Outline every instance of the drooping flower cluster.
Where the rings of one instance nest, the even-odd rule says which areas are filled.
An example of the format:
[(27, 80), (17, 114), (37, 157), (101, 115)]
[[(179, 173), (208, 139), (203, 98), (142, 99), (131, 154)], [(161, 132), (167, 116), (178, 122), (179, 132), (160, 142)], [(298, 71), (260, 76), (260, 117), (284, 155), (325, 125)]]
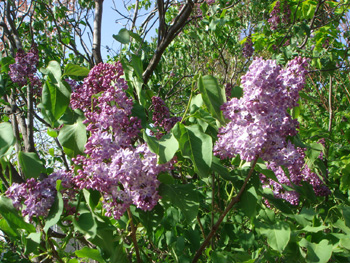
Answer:
[(131, 115), (133, 102), (124, 94), (127, 87), (125, 80), (121, 77), (123, 70), (120, 63), (114, 64), (99, 64), (93, 68), (81, 87), (71, 96), (71, 104), (73, 108), (80, 108), (85, 112), (87, 128), (91, 135), (85, 146), (85, 156), (79, 156), (73, 161), (82, 167), (74, 178), (74, 181), (79, 188), (95, 189), (101, 192), (103, 197), (103, 206), (106, 211), (106, 215), (119, 219), (132, 203), (142, 210), (151, 210), (156, 204), (160, 198), (157, 191), (159, 184), (157, 176), (160, 172), (168, 170), (172, 167), (171, 163), (161, 165), (157, 164), (157, 156), (149, 150), (144, 143), (134, 147), (133, 144), (140, 130), (140, 121)]
[(302, 89), (304, 85), (304, 81), (306, 60), (301, 58), (297, 58), (289, 62), (286, 69), (282, 69), (275, 61), (257, 58), (252, 63), (247, 74), (242, 77), (242, 85), (244, 93), (241, 99), (233, 98), (222, 106), (223, 114), (230, 122), (219, 130), (218, 140), (214, 148), (216, 154), (223, 158), (230, 158), (238, 154), (240, 154), (242, 160), (251, 161), (258, 155), (265, 160), (273, 160), (280, 165), (285, 165), (285, 159), (287, 154), (292, 156), (294, 152), (292, 146), (287, 146), (286, 137), (296, 135), (298, 123), (287, 113), (287, 109), (297, 106), (298, 96), (298, 91)]
[(287, 1), (282, 2), (282, 5), (280, 1), (277, 1), (271, 13), (270, 12), (270, 17), (268, 20), (270, 27), (271, 30), (276, 30), (284, 24), (288, 24), (290, 20), (291, 11)]
[[(285, 191), (280, 184), (291, 186), (295, 184), (300, 185), (301, 181), (307, 181), (313, 186), (316, 194), (325, 195), (328, 191), (316, 174), (312, 172), (304, 163), (304, 149), (298, 149), (286, 138), (297, 134), (298, 122), (287, 113), (287, 109), (295, 107), (299, 98), (298, 92), (304, 87), (307, 60), (299, 57), (290, 61), (284, 70), (272, 60), (255, 59), (249, 68), (249, 72), (242, 77), (242, 85), (244, 93), (241, 99), (233, 98), (222, 106), (223, 114), (230, 122), (225, 126), (220, 128), (217, 142), (214, 147), (214, 152), (222, 158), (231, 158), (239, 154), (242, 160), (251, 161), (258, 156), (268, 162), (268, 168), (274, 171), (279, 182), (275, 182), (261, 175), (262, 183), (272, 188), (277, 198), (283, 198), (294, 204), (298, 204), (298, 194), (294, 191)], [(281, 165), (287, 168), (289, 172), (290, 179), (285, 175)]]
[[(283, 169), (279, 166), (277, 166), (272, 162), (267, 165), (267, 169), (268, 168), (273, 171), (277, 178), (278, 182), (268, 178), (262, 174), (260, 175), (260, 179), (263, 185), (263, 188), (268, 187), (272, 189), (275, 197), (284, 199), (293, 205), (299, 205), (299, 193), (296, 191), (287, 191), (283, 188), (282, 184), (292, 187), (296, 185), (300, 186), (302, 182), (308, 182), (313, 188), (314, 192), (316, 196), (326, 196), (331, 193), (329, 189), (315, 172), (312, 171), (304, 161), (305, 155), (304, 153), (305, 149), (297, 148), (298, 156), (296, 160), (291, 160), (290, 164), (284, 168), (288, 169), (289, 179)], [(322, 158), (322, 151), (321, 153), (319, 158)]]
[(251, 39), (251, 36), (249, 36), (245, 42), (242, 50), (242, 53), (244, 57), (249, 58), (253, 55), (254, 50), (253, 45), (253, 43)]
[[(168, 108), (165, 104), (165, 102), (160, 98), (156, 96), (152, 97), (152, 103), (154, 108), (152, 120), (154, 121), (154, 126), (162, 128), (167, 132), (170, 131), (175, 124), (180, 121), (181, 121), (181, 117), (170, 117), (170, 113)], [(158, 128), (158, 133), (157, 131), (156, 137), (159, 139), (165, 134)]]
[(31, 50), (27, 53), (21, 49), (17, 51), (15, 59), (15, 63), (10, 65), (9, 68), (10, 69), (9, 74), (10, 77), (13, 82), (19, 84), (20, 86), (24, 86), (28, 84), (33, 88), (36, 87), (42, 87), (39, 78), (35, 74), (37, 71), (37, 66), (39, 58), (37, 49), (35, 46), (30, 49)]
[(57, 180), (61, 180), (61, 185), (63, 188), (62, 195), (66, 209), (70, 209), (68, 205), (68, 201), (72, 200), (75, 194), (73, 189), (72, 178), (71, 173), (61, 170), (59, 172), (53, 173), (46, 178), (40, 181), (33, 178), (31, 178), (24, 183), (21, 184), (15, 183), (5, 192), (7, 196), (12, 199), (14, 207), (22, 211), (23, 216), (28, 216), (30, 221), (34, 215), (36, 217), (41, 216), (45, 217), (47, 216), (52, 205), (54, 203), (57, 192), (56, 188), (56, 184)]

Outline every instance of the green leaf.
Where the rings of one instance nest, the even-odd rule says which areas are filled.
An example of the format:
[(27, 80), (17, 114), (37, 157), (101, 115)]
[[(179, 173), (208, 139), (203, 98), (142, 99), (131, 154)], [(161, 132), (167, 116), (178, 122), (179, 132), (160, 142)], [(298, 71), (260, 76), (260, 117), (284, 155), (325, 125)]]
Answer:
[(165, 135), (160, 139), (158, 140), (155, 138), (147, 135), (145, 131), (143, 133), (143, 137), (144, 139), (147, 143), (150, 150), (158, 156), (158, 162), (162, 164), (163, 163), (169, 162), (174, 156), (179, 147), (178, 141), (176, 139), (172, 133), (169, 133)]
[(350, 237), (348, 236), (344, 236), (346, 237), (341, 238), (339, 244), (340, 246), (346, 248), (348, 250), (350, 250)]
[(21, 150), (18, 154), (18, 158), (21, 168), (27, 179), (32, 178), (37, 178), (40, 174), (40, 173), (44, 171), (44, 167), (42, 162), (39, 158), (37, 154), (32, 152), (21, 152)]
[(256, 191), (254, 186), (252, 186), (250, 187), (244, 191), (240, 199), (239, 206), (246, 216), (250, 218), (255, 215), (256, 211), (257, 201), (258, 199)]
[(220, 108), (226, 101), (226, 97), (224, 88), (219, 86), (217, 80), (212, 76), (207, 75), (199, 78), (198, 82), (198, 86), (202, 95), (203, 100), (210, 113), (224, 125), (225, 121)]
[(19, 234), (16, 230), (17, 229), (12, 228), (5, 219), (6, 218), (2, 218), (1, 220), (0, 218), (0, 230), (6, 234), (7, 235), (11, 237), (16, 238), (20, 235)]
[(93, 238), (96, 236), (97, 230), (97, 224), (95, 219), (91, 212), (86, 212), (81, 214), (80, 214), (78, 218), (76, 220), (74, 217), (73, 222), (73, 224), (75, 229), (89, 238)]
[(62, 75), (61, 73), (61, 71), (62, 73), (60, 64), (56, 61), (50, 61), (47, 67), (48, 68), (42, 69), (44, 68), (40, 69), (41, 72), (46, 75), (53, 74), (53, 75), (56, 80), (60, 80)]
[(64, 70), (63, 76), (69, 76), (84, 77), (88, 76), (90, 70), (88, 68), (82, 67), (78, 65), (75, 65), (70, 63), (68, 64), (67, 64)]
[(30, 233), (26, 239), (25, 244), (25, 254), (34, 253), (38, 253), (38, 247), (40, 246), (41, 236), (41, 232), (36, 232), (38, 233)]
[(11, 57), (2, 57), (0, 60), (0, 69), (2, 73), (6, 72), (6, 74), (9, 70), (9, 67), (10, 65), (15, 63), (15, 59)]
[(159, 188), (159, 193), (162, 197), (162, 201), (167, 203), (171, 206), (175, 206), (175, 207), (179, 208), (184, 215), (187, 222), (190, 223), (197, 216), (199, 207), (199, 198), (198, 194), (195, 190), (194, 186), (189, 184), (183, 185), (171, 185), (161, 184)]
[(56, 122), (65, 112), (70, 102), (70, 87), (67, 82), (62, 82), (61, 77), (61, 69), (59, 64), (55, 61), (51, 61), (48, 67), (43, 71), (47, 74), (47, 78), (42, 91), (42, 100), (40, 106), (42, 109), (44, 117), (46, 117), (52, 126), (57, 126)]
[(256, 226), (256, 230), (261, 234), (267, 237), (267, 241), (270, 247), (275, 250), (279, 251), (280, 253), (284, 250), (288, 243), (290, 239), (291, 232), (290, 228), (288, 224), (284, 222), (275, 222), (277, 223), (273, 225), (269, 225), (261, 223), (257, 223)]
[(320, 231), (322, 231), (328, 228), (327, 226), (321, 225), (317, 227), (309, 226), (309, 225), (305, 227), (302, 230), (307, 232), (316, 233)]
[(212, 167), (211, 165), (212, 170), (218, 174), (224, 179), (228, 181), (232, 181), (233, 179), (229, 171), (225, 166), (220, 163), (220, 159), (214, 156), (212, 160)]
[(346, 206), (342, 206), (341, 208), (342, 212), (345, 222), (346, 226), (349, 227), (350, 227), (350, 207)]
[(58, 137), (59, 142), (60, 141), (61, 145), (70, 150), (72, 151), (68, 154), (71, 156), (75, 156), (84, 152), (84, 147), (87, 140), (86, 129), (85, 125), (81, 122), (83, 121), (78, 120), (75, 124), (71, 125), (64, 125), (64, 126), (60, 131)]
[(193, 163), (196, 169), (201, 177), (205, 177), (209, 174), (212, 161), (212, 138), (208, 135), (203, 132), (198, 124), (190, 126), (185, 126), (181, 123), (177, 123), (173, 128), (172, 131), (179, 144), (182, 154), (185, 158), (189, 158)]
[(36, 232), (36, 231), (35, 227), (31, 224), (25, 222), (23, 218), (18, 214), (18, 210), (13, 207), (12, 200), (4, 196), (0, 196), (0, 213), (5, 220), (7, 221), (8, 225), (14, 229), (23, 229), (29, 232)]
[(102, 257), (100, 253), (97, 249), (93, 249), (88, 247), (85, 247), (80, 250), (75, 251), (75, 255), (81, 258), (86, 258), (90, 259), (95, 260), (102, 263), (106, 261), (102, 258)]
[[(56, 197), (54, 202), (52, 206), (46, 219), (46, 222), (44, 227), (43, 229), (47, 234), (48, 229), (58, 223), (60, 219), (61, 215), (63, 211), (64, 205), (62, 197), (62, 195), (58, 190), (56, 196)], [(61, 181), (59, 179), (56, 183), (56, 188), (60, 188)]]
[(268, 169), (267, 168), (265, 164), (265, 163), (258, 162), (255, 167), (255, 170), (264, 175), (268, 178), (274, 180), (275, 182), (279, 182), (276, 176), (272, 170)]
[(159, 226), (164, 216), (164, 211), (163, 207), (159, 204), (157, 204), (152, 210), (152, 212), (146, 211), (138, 210), (139, 216), (140, 221), (145, 228), (146, 228), (147, 232), (151, 237)]
[(100, 192), (97, 191), (92, 189), (83, 189), (83, 193), (87, 204), (92, 213), (98, 204), (100, 200), (101, 196)]
[(196, 111), (197, 109), (202, 107), (203, 103), (204, 103), (202, 98), (202, 94), (198, 94), (194, 96), (193, 97), (190, 103), (190, 112), (192, 113)]
[(0, 157), (5, 154), (9, 150), (12, 145), (14, 145), (16, 140), (14, 135), (13, 132), (12, 126), (11, 124), (7, 122), (2, 122), (4, 123), (0, 123)]
[(139, 80), (142, 80), (143, 67), (142, 64), (141, 57), (137, 55), (132, 54), (132, 58), (131, 63), (135, 73)]
[(278, 209), (285, 214), (293, 214), (292, 210), (290, 208), (284, 199), (275, 198), (273, 192), (271, 188), (265, 187), (267, 188), (263, 188), (263, 197), (267, 199), (274, 207)]
[(324, 239), (319, 244), (310, 242), (303, 238), (299, 243), (300, 246), (303, 247), (307, 248), (306, 262), (311, 263), (324, 263), (328, 262), (332, 254), (332, 246), (333, 245), (329, 244), (329, 241)]
[(123, 28), (119, 31), (118, 35), (114, 35), (113, 33), (113, 38), (122, 44), (128, 44), (130, 41), (130, 35), (128, 30), (124, 28)]

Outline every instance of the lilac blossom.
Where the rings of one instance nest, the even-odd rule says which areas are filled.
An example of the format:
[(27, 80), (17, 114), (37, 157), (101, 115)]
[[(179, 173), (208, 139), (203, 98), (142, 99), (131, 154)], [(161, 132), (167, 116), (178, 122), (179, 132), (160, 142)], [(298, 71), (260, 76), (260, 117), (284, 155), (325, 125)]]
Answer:
[(37, 66), (39, 58), (38, 51), (36, 47), (37, 46), (33, 46), (27, 54), (23, 49), (18, 49), (15, 59), (15, 63), (8, 66), (10, 70), (9, 75), (12, 81), (16, 83), (22, 87), (29, 84), (31, 88), (41, 88), (41, 83), (39, 79), (35, 74), (37, 71)]
[(56, 188), (56, 184), (57, 180), (61, 180), (61, 186), (63, 187), (62, 194), (65, 206), (67, 210), (71, 209), (68, 204), (68, 201), (73, 199), (75, 195), (74, 188), (72, 182), (72, 175), (68, 172), (61, 170), (40, 181), (33, 178), (28, 179), (26, 182), (21, 184), (15, 183), (6, 191), (6, 195), (12, 199), (14, 207), (22, 211), (23, 216), (28, 216), (31, 221), (34, 216), (37, 217), (41, 216), (45, 217), (47, 216), (52, 205), (54, 203), (57, 192)]
[(157, 155), (151, 152), (145, 144), (133, 145), (141, 128), (140, 120), (130, 114), (134, 103), (126, 94), (127, 84), (122, 77), (123, 71), (120, 63), (115, 64), (99, 64), (92, 69), (81, 87), (72, 94), (71, 101), (72, 108), (82, 108), (86, 117), (85, 123), (91, 135), (85, 146), (85, 155), (76, 156), (74, 162), (81, 167), (73, 180), (79, 189), (93, 189), (101, 192), (103, 198), (102, 203), (106, 216), (112, 216), (116, 219), (120, 218), (131, 204), (143, 210), (151, 210), (157, 203), (160, 197), (157, 190), (160, 183), (156, 176), (163, 171), (169, 171), (172, 167), (172, 163), (162, 164), (157, 164)]
[(271, 30), (277, 30), (283, 24), (288, 24), (290, 20), (291, 11), (289, 6), (287, 2), (285, 0), (281, 5), (281, 1), (277, 1), (273, 9), (270, 14), (270, 18), (268, 20)]
[(248, 36), (246, 41), (245, 41), (243, 46), (242, 53), (244, 57), (249, 58), (252, 56), (254, 51), (253, 44), (251, 37), (252, 36)]
[[(277, 178), (278, 182), (268, 178), (261, 174), (260, 179), (262, 183), (264, 188), (268, 187), (272, 189), (275, 197), (284, 199), (293, 205), (299, 205), (299, 193), (295, 191), (287, 191), (283, 188), (282, 184), (292, 187), (295, 185), (301, 186), (301, 182), (308, 182), (313, 188), (314, 192), (316, 196), (326, 196), (331, 193), (329, 189), (315, 172), (312, 171), (304, 161), (305, 155), (305, 149), (298, 148), (296, 158), (290, 160), (290, 164), (284, 168), (288, 170), (288, 176), (286, 175), (284, 170), (279, 166), (277, 166), (272, 162), (267, 165), (268, 168), (273, 171)], [(322, 155), (320, 154), (319, 158), (322, 158)]]
[(152, 102), (154, 109), (152, 119), (154, 122), (154, 126), (158, 127), (157, 130), (156, 136), (159, 140), (164, 134), (165, 133), (161, 131), (161, 127), (165, 132), (169, 132), (177, 122), (181, 121), (181, 117), (170, 117), (170, 112), (164, 101), (159, 97), (154, 96), (153, 98), (152, 96)]
[[(287, 110), (298, 105), (299, 91), (304, 87), (307, 63), (306, 59), (298, 57), (289, 62), (285, 68), (277, 65), (275, 61), (258, 58), (254, 60), (246, 74), (242, 77), (241, 82), (244, 93), (241, 99), (233, 98), (222, 106), (223, 115), (228, 121), (227, 125), (219, 128), (218, 140), (214, 147), (214, 152), (222, 158), (231, 158), (239, 154), (242, 160), (251, 161), (259, 156), (268, 163), (267, 167), (275, 172), (278, 182), (268, 179), (262, 175), (261, 179), (264, 187), (271, 187), (276, 197), (286, 199), (292, 204), (297, 205), (299, 201), (298, 193), (294, 191), (285, 191), (281, 184), (289, 186), (300, 185), (302, 181), (307, 181), (312, 185), (317, 195), (325, 195), (330, 192), (323, 184), (319, 177), (306, 166), (304, 160), (304, 149), (296, 148), (287, 138), (297, 135), (298, 122), (291, 117)], [(289, 170), (289, 179), (285, 174), (281, 166)]]
[(288, 63), (287, 68), (283, 69), (272, 60), (264, 60), (258, 57), (252, 63), (247, 74), (242, 77), (242, 84), (244, 92), (242, 99), (233, 98), (222, 106), (224, 117), (229, 121), (227, 125), (220, 128), (217, 142), (214, 148), (215, 153), (222, 158), (231, 158), (238, 154), (240, 154), (242, 160), (251, 161), (258, 155), (266, 161), (273, 160), (280, 165), (285, 165), (284, 150), (289, 149), (292, 153), (295, 149), (291, 146), (287, 145), (286, 136), (294, 136), (297, 132), (298, 122), (287, 113), (287, 109), (297, 105), (298, 95), (298, 91), (303, 88), (306, 62), (305, 59), (297, 58)]

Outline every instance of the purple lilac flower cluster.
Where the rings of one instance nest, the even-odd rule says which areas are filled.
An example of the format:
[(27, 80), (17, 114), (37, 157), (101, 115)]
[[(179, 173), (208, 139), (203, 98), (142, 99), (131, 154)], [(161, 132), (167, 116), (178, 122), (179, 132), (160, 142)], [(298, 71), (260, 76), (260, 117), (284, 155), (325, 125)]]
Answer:
[(103, 206), (106, 211), (106, 216), (112, 216), (116, 219), (120, 218), (132, 203), (139, 208), (145, 210), (151, 210), (157, 203), (160, 197), (157, 191), (159, 184), (156, 175), (163, 171), (167, 171), (172, 168), (172, 163), (158, 165), (156, 154), (150, 152), (145, 143), (134, 147), (133, 143), (141, 128), (139, 119), (131, 116), (133, 102), (124, 94), (127, 87), (125, 80), (121, 77), (123, 70), (120, 63), (114, 64), (99, 64), (93, 68), (81, 87), (74, 92), (71, 97), (71, 105), (75, 108), (80, 108), (85, 112), (87, 128), (91, 135), (85, 146), (85, 156), (78, 156), (73, 162), (82, 167), (74, 178), (74, 181), (79, 188), (95, 189), (101, 192), (103, 196)]
[(254, 51), (253, 44), (251, 37), (252, 36), (248, 36), (248, 37), (244, 44), (243, 48), (242, 53), (244, 57), (249, 58), (252, 56)]
[(24, 183), (21, 184), (15, 183), (5, 192), (7, 196), (12, 199), (14, 207), (22, 211), (23, 216), (28, 216), (30, 221), (34, 215), (36, 217), (41, 216), (45, 217), (47, 216), (52, 205), (54, 203), (57, 192), (56, 189), (56, 184), (57, 180), (61, 180), (61, 184), (63, 188), (62, 195), (66, 209), (69, 210), (73, 210), (68, 206), (68, 201), (70, 201), (74, 198), (75, 194), (74, 189), (72, 182), (72, 175), (68, 172), (61, 170), (59, 172), (53, 173), (48, 177), (40, 181), (33, 178), (31, 178)]
[(306, 60), (301, 58), (297, 58), (289, 62), (285, 70), (275, 63), (272, 59), (266, 61), (261, 58), (257, 58), (252, 63), (247, 74), (242, 77), (242, 85), (244, 93), (241, 99), (233, 98), (222, 106), (224, 117), (230, 121), (226, 126), (220, 128), (217, 142), (213, 150), (222, 158), (230, 158), (239, 153), (242, 160), (251, 161), (258, 155), (265, 160), (273, 160), (280, 165), (285, 165), (286, 155), (293, 156), (295, 149), (292, 145), (287, 144), (286, 137), (296, 135), (298, 123), (287, 113), (287, 109), (297, 106), (298, 95), (298, 91), (302, 89), (304, 85), (304, 81)]
[(225, 88), (225, 92), (226, 98), (228, 101), (231, 97), (232, 89), (232, 84), (230, 83), (226, 83)]
[[(283, 169), (279, 166), (272, 162), (267, 165), (267, 169), (268, 168), (273, 171), (277, 178), (278, 182), (268, 178), (264, 175), (260, 173), (260, 179), (264, 188), (268, 187), (272, 189), (275, 197), (284, 199), (293, 205), (299, 205), (299, 193), (295, 191), (286, 191), (282, 186), (282, 184), (292, 187), (295, 185), (299, 185), (300, 187), (302, 181), (307, 182), (312, 186), (316, 196), (326, 196), (331, 193), (329, 189), (315, 172), (312, 171), (304, 161), (305, 155), (304, 153), (305, 149), (299, 148), (297, 149), (298, 155), (297, 159), (291, 161), (287, 167), (289, 175), (289, 179)], [(319, 158), (323, 158), (321, 154)], [(268, 201), (266, 205), (269, 205)]]
[(9, 75), (12, 81), (22, 86), (27, 85), (29, 80), (29, 83), (32, 88), (37, 87), (41, 88), (41, 84), (39, 78), (35, 74), (37, 71), (37, 66), (39, 58), (38, 53), (36, 46), (33, 46), (28, 53), (27, 53), (21, 49), (17, 51), (15, 59), (15, 63), (10, 65), (9, 68), (10, 68)]
[[(287, 200), (293, 204), (298, 204), (298, 195), (295, 191), (290, 192), (284, 191), (281, 184), (292, 185), (292, 183), (298, 185), (302, 181), (307, 181), (313, 186), (316, 194), (323, 195), (328, 192), (317, 175), (308, 170), (304, 162), (304, 149), (297, 148), (286, 138), (297, 134), (298, 122), (287, 113), (287, 109), (295, 107), (299, 98), (298, 92), (304, 87), (307, 63), (306, 59), (298, 57), (289, 62), (285, 69), (278, 65), (272, 60), (255, 59), (251, 65), (247, 74), (242, 77), (242, 85), (244, 93), (241, 99), (233, 98), (222, 106), (224, 116), (229, 121), (227, 125), (219, 129), (218, 140), (214, 147), (214, 152), (222, 158), (231, 158), (239, 154), (242, 160), (251, 161), (258, 156), (268, 162), (268, 168), (275, 172), (280, 183), (269, 180), (265, 177), (261, 177), (262, 183), (272, 188), (276, 196)], [(281, 166), (285, 166), (289, 171), (291, 182), (285, 174)]]
[[(164, 129), (166, 133), (167, 132), (170, 131), (175, 124), (180, 121), (181, 121), (181, 117), (170, 117), (170, 113), (168, 108), (165, 104), (165, 102), (160, 98), (156, 96), (152, 97), (152, 103), (154, 108), (152, 120), (153, 120), (156, 127), (160, 127)], [(157, 131), (156, 136), (158, 139), (160, 138), (165, 134), (158, 128), (158, 133)]]
[(287, 1), (284, 1), (281, 7), (281, 2), (279, 1), (277, 1), (271, 13), (270, 12), (270, 17), (268, 20), (270, 27), (271, 30), (277, 30), (281, 25), (282, 24), (288, 24), (290, 19), (291, 11)]
[(74, 92), (79, 88), (80, 88), (81, 85), (76, 80), (70, 79), (65, 79), (65, 80), (69, 85), (71, 87), (71, 91)]

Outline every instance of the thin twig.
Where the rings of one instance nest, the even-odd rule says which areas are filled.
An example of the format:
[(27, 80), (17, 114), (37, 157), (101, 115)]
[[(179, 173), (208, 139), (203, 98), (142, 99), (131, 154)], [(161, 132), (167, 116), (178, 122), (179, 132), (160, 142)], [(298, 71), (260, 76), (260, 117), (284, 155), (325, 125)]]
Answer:
[(133, 224), (132, 214), (129, 208), (128, 207), (127, 211), (130, 222), (131, 232), (132, 241), (134, 245), (135, 250), (137, 259), (137, 262), (140, 263), (141, 261), (139, 250), (139, 249), (136, 236), (136, 229), (134, 223)]

